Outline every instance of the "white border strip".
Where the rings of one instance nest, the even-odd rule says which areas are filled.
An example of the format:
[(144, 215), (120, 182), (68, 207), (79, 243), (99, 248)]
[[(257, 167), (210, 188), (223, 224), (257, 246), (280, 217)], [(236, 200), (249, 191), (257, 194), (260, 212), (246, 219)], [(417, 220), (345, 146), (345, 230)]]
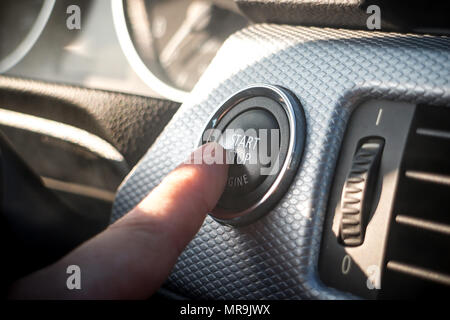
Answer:
[(113, 202), (115, 197), (115, 193), (110, 191), (90, 186), (84, 185), (79, 184), (71, 182), (67, 182), (51, 178), (45, 177), (41, 177), (42, 180), (45, 186), (51, 189), (68, 193), (96, 199), (108, 202)]
[(0, 109), (0, 125), (17, 128), (39, 133), (69, 142), (84, 148), (97, 155), (105, 159), (119, 162), (123, 162), (124, 160), (123, 156), (109, 143), (97, 136), (81, 129), (62, 123), (51, 120), (4, 109)]
[(119, 43), (125, 56), (133, 69), (145, 84), (166, 98), (183, 103), (189, 93), (172, 87), (163, 82), (150, 71), (140, 57), (135, 48), (129, 33), (126, 22), (124, 9), (122, 0), (112, 0), (111, 2), (114, 27), (118, 37)]
[(31, 49), (34, 45), (40, 36), (42, 32), (48, 21), (52, 11), (56, 0), (45, 0), (37, 18), (30, 31), (14, 51), (7, 55), (4, 59), (0, 60), (0, 73), (4, 73), (13, 67), (22, 60)]

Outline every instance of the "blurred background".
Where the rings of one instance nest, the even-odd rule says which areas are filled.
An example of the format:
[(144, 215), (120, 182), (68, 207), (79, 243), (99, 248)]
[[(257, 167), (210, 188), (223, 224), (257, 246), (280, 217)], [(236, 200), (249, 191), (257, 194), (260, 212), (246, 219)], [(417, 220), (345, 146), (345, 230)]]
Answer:
[[(25, 1), (5, 0), (0, 3), (0, 62), (16, 50), (19, 56), (15, 64), (3, 70), (4, 74), (122, 92), (158, 97), (163, 97), (180, 102), (193, 87), (227, 37), (248, 24), (248, 20), (242, 16), (233, 1), (221, 0), (210, 1), (190, 0), (133, 0), (129, 1), (113, 0), (70, 0), (33, 0)], [(66, 11), (71, 4), (80, 7), (81, 29), (67, 29), (66, 20), (72, 15)], [(17, 50), (28, 34), (34, 32), (36, 37), (29, 47)]]

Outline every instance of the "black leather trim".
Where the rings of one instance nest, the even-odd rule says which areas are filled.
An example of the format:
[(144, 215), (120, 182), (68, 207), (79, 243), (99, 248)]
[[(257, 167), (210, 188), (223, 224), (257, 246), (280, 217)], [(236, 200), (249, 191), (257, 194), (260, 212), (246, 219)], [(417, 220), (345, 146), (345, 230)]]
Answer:
[(54, 193), (43, 185), (41, 180), (16, 153), (7, 139), (0, 132), (0, 225), (2, 256), (3, 260), (0, 269), (3, 276), (0, 282), (2, 289), (6, 288), (10, 282), (31, 272), (52, 263), (74, 248), (101, 231), (105, 226), (99, 223), (97, 215), (78, 214), (65, 205)]
[(313, 0), (286, 0), (282, 1), (274, 0), (235, 0), (240, 10), (252, 20), (259, 23), (263, 22), (285, 24), (291, 24), (307, 26), (332, 27), (367, 30), (366, 22), (369, 15), (365, 12), (369, 6), (374, 4), (380, 6), (381, 16), (381, 31), (405, 31), (424, 32), (440, 34), (448, 34), (450, 30), (450, 22), (447, 15), (450, 9), (450, 2), (438, 1), (434, 2), (401, 0)]
[(176, 102), (153, 98), (66, 85), (11, 77), (0, 76), (0, 108), (8, 109), (57, 121), (75, 126), (97, 135), (114, 145), (125, 158), (130, 167), (136, 163), (153, 143), (180, 105)]

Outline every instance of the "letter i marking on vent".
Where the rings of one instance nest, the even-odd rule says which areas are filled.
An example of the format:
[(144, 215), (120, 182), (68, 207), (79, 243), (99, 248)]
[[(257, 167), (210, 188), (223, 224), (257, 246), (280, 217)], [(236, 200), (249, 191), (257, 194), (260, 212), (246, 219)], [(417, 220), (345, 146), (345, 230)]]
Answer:
[(378, 126), (380, 122), (383, 110), (384, 109), (380, 108), (378, 114), (376, 121), (376, 126)]

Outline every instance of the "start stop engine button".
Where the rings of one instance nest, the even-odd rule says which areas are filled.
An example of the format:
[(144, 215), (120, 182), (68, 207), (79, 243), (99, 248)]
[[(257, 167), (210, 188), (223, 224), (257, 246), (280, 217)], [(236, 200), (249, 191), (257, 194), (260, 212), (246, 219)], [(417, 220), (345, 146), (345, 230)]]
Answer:
[(249, 87), (235, 94), (222, 104), (215, 113), (206, 126), (202, 136), (201, 144), (212, 141), (220, 143), (228, 152), (229, 173), (225, 189), (216, 207), (211, 214), (218, 221), (233, 225), (239, 225), (246, 224), (262, 216), (270, 210), (284, 194), (291, 182), (296, 172), (301, 159), (305, 137), (305, 120), (302, 106), (295, 96), (286, 89), (277, 86), (267, 85), (258, 85)]
[[(246, 194), (256, 189), (265, 179), (267, 175), (261, 174), (261, 167), (269, 168), (271, 164), (270, 159), (276, 157), (279, 149), (274, 150), (275, 154), (272, 155), (272, 146), (271, 135), (275, 135), (272, 130), (280, 130), (276, 119), (271, 113), (259, 108), (256, 108), (249, 111), (245, 111), (230, 122), (225, 129), (226, 134), (222, 135), (219, 142), (225, 148), (234, 152), (233, 165), (230, 166), (228, 178), (224, 195), (233, 195)], [(267, 142), (267, 156), (264, 160), (259, 156), (263, 151), (263, 143)]]

